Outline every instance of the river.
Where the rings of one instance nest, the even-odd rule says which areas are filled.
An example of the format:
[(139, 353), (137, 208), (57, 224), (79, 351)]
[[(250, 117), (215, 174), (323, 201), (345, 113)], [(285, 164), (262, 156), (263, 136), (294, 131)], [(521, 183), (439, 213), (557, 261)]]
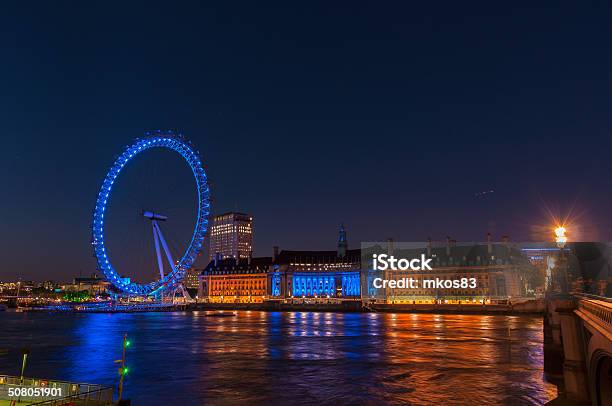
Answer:
[(123, 334), (127, 332), (132, 343), (127, 355), (130, 370), (125, 383), (125, 397), (132, 398), (132, 405), (184, 405), (249, 403), (254, 404), (411, 404), (416, 405), (445, 404), (542, 404), (557, 397), (557, 387), (545, 381), (543, 372), (542, 321), (540, 317), (517, 316), (287, 312), (239, 311), (236, 317), (207, 317), (204, 312), (105, 314), (66, 314), (0, 312), (0, 374), (18, 375), (21, 364), (21, 348), (31, 349), (25, 376), (114, 385), (118, 383), (117, 365), (112, 362), (120, 357)]

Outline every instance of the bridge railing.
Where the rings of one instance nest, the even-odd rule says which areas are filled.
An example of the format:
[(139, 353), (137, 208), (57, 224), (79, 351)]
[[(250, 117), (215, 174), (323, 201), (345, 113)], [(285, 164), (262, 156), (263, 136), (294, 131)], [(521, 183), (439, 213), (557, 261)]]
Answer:
[(23, 403), (41, 405), (65, 405), (70, 404), (75, 405), (104, 406), (113, 404), (113, 388), (96, 384), (79, 383), (41, 379), (29, 378), (22, 378), (14, 376), (0, 375), (0, 405), (3, 401)]
[(612, 330), (612, 301), (606, 298), (597, 297), (597, 299), (583, 295), (578, 302), (578, 309), (595, 318), (609, 329)]
[(32, 403), (31, 405), (44, 406), (63, 406), (70, 405), (81, 406), (79, 405), (88, 406), (110, 406), (114, 405), (113, 400), (113, 389), (109, 387), (104, 387), (86, 392), (82, 392), (56, 399), (47, 400), (36, 403)]
[(612, 303), (612, 298), (590, 294), (582, 293), (573, 293), (573, 295), (580, 299), (582, 298), (584, 299), (588, 299), (600, 301), (605, 302)]

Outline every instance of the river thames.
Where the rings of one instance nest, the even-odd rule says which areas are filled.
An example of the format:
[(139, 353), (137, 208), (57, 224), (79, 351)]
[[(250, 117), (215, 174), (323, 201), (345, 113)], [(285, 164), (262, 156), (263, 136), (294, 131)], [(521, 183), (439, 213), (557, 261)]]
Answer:
[(95, 383), (117, 386), (118, 380), (117, 366), (112, 362), (120, 357), (123, 334), (127, 332), (132, 342), (127, 358), (130, 370), (125, 383), (125, 397), (131, 398), (134, 405), (184, 405), (249, 403), (256, 404), (291, 404), (297, 402), (308, 404), (472, 404), (543, 404), (557, 397), (557, 387), (544, 380), (541, 317), (518, 316), (286, 312), (237, 312), (237, 317), (207, 317), (205, 312), (107, 314), (63, 314), (0, 312), (0, 374), (19, 375), (22, 347), (31, 349), (25, 376)]

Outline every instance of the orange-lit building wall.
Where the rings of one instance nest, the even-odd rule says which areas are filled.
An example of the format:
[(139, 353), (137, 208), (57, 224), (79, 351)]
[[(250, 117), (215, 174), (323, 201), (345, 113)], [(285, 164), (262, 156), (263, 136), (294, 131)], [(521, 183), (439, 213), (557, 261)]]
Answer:
[(262, 303), (267, 293), (268, 285), (267, 273), (261, 273), (259, 274), (240, 274), (214, 275), (202, 276), (202, 298), (210, 302), (219, 303)]

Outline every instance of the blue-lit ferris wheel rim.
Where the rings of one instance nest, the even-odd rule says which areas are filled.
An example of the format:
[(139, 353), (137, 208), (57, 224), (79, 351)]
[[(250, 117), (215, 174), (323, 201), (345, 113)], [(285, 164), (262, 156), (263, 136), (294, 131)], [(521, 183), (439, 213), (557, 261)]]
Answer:
[[(186, 272), (193, 264), (202, 248), (208, 225), (209, 206), (209, 191), (206, 174), (197, 152), (183, 139), (171, 133), (165, 134), (159, 132), (136, 140), (132, 145), (128, 146), (112, 165), (105, 178), (97, 198), (93, 216), (92, 232), (93, 236), (92, 242), (99, 269), (103, 272), (107, 280), (113, 285), (125, 293), (139, 295), (150, 295), (163, 290), (172, 288), (182, 281)], [(159, 147), (173, 150), (179, 153), (191, 168), (196, 181), (198, 197), (198, 210), (196, 224), (190, 244), (185, 253), (170, 273), (160, 280), (147, 284), (127, 283), (116, 271), (112, 265), (105, 246), (104, 233), (104, 216), (108, 203), (112, 187), (119, 174), (126, 164), (138, 154), (146, 150)]]

